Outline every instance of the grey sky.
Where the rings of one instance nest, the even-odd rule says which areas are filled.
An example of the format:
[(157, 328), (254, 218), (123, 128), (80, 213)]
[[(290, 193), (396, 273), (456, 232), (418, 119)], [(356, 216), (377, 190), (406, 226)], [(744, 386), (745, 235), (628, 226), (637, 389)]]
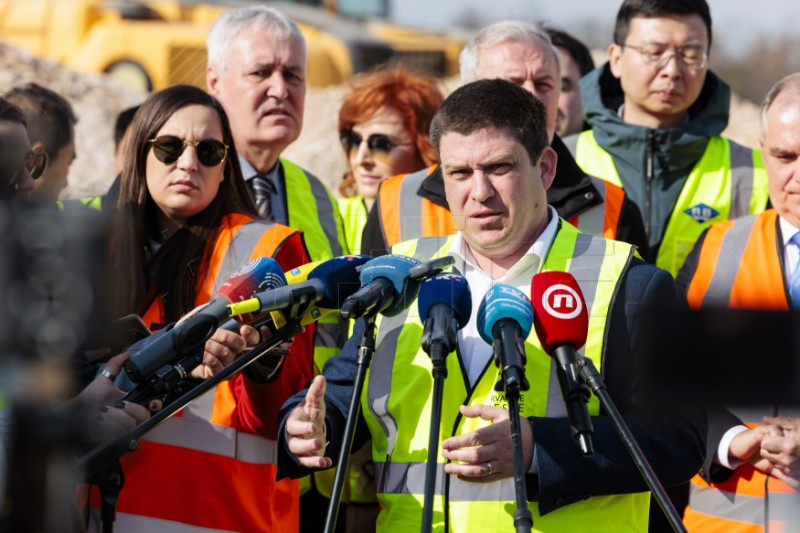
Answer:
[[(585, 30), (588, 24), (596, 25), (598, 31), (608, 29), (608, 41), (610, 41), (610, 31), (621, 0), (389, 0), (392, 7), (392, 19), (398, 23), (422, 27), (445, 29), (450, 27), (468, 12), (472, 12), (484, 23), (510, 18), (523, 18), (528, 20), (547, 21), (570, 32), (578, 33)], [(752, 38), (766, 32), (776, 35), (797, 30), (798, 1), (791, 0), (709, 0), (713, 22), (714, 40), (723, 44), (727, 51), (735, 52), (748, 44)]]

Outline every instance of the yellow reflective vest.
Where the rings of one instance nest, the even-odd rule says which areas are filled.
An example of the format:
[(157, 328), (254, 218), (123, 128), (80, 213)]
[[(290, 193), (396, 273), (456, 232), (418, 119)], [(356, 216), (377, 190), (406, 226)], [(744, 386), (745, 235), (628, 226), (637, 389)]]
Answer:
[[(413, 303), (410, 308), (396, 316), (379, 318), (377, 344), (362, 398), (362, 409), (372, 436), (377, 488), (381, 511), (377, 524), (379, 531), (418, 531), (421, 524), (433, 383), (430, 358), (421, 348), (422, 324)], [(577, 277), (587, 302), (590, 317), (588, 341), (582, 351), (598, 368), (602, 367), (606, 320), (616, 289), (633, 256), (633, 249), (630, 245), (584, 234), (562, 220), (542, 270), (581, 272)], [(472, 483), (444, 474), (445, 459), (439, 454), (437, 461), (438, 475), (445, 482), (437, 484), (433, 520), (434, 531), (514, 531), (515, 494), (513, 477), (491, 483)], [(609, 496), (596, 496), (558, 509), (543, 516), (538, 513), (538, 502), (528, 502), (536, 531), (647, 531), (649, 509), (649, 492)], [(505, 393), (494, 391), (501, 374), (491, 359), (474, 386), (470, 386), (456, 354), (447, 357), (447, 378), (444, 389), (440, 440), (484, 427), (488, 422), (461, 417), (459, 405), (506, 405)], [(554, 407), (547, 402), (552, 360), (543, 350), (533, 330), (525, 342), (527, 358), (526, 372), (531, 388), (520, 395), (521, 414), (526, 417), (552, 416)], [(453, 241), (452, 236), (443, 243), (443, 239), (422, 239), (398, 244), (392, 251), (426, 260), (446, 255)], [(593, 396), (588, 406), (591, 415), (599, 415), (599, 401)]]
[[(768, 197), (766, 171), (759, 151), (752, 151), (721, 137), (711, 137), (704, 153), (687, 178), (668, 221), (655, 263), (675, 276), (703, 231), (714, 223), (760, 212), (766, 208)], [(584, 171), (619, 186), (624, 187), (612, 157), (597, 142), (590, 129), (578, 135), (574, 154), (576, 161)]]
[(351, 254), (361, 254), (361, 244), (364, 228), (366, 224), (368, 215), (368, 211), (361, 195), (357, 195), (352, 197), (342, 198), (338, 199), (338, 205), (343, 221), (344, 231), (348, 248)]

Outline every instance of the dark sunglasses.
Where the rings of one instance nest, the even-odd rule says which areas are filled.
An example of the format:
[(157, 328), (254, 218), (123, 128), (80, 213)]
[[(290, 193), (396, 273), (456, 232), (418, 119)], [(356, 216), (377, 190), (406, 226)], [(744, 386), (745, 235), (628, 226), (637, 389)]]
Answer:
[(22, 179), (26, 170), (34, 180), (40, 177), (43, 173), (46, 167), (48, 159), (47, 154), (41, 151), (31, 151), (26, 153), (18, 163), (9, 163), (6, 165), (14, 167), (14, 173), (8, 185), (9, 189), (15, 187)]
[(165, 135), (147, 141), (153, 145), (153, 152), (156, 158), (161, 162), (167, 164), (171, 164), (178, 160), (187, 145), (194, 146), (199, 162), (205, 166), (210, 167), (218, 165), (225, 159), (229, 147), (217, 139), (205, 139), (198, 141), (192, 141), (184, 139), (171, 135)]
[[(368, 149), (373, 156), (377, 154), (385, 156), (389, 154), (393, 148), (399, 146), (411, 145), (414, 143), (400, 143), (392, 141), (388, 135), (376, 133), (370, 135), (366, 140)], [(362, 135), (351, 129), (340, 130), (340, 142), (345, 150), (348, 154), (354, 149), (358, 149), (364, 140)]]

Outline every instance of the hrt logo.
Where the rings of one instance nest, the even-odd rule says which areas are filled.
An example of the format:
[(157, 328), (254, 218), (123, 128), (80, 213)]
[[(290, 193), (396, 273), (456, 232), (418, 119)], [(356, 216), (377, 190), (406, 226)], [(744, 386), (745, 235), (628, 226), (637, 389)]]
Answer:
[(546, 289), (542, 296), (542, 304), (546, 312), (552, 316), (562, 319), (571, 319), (580, 315), (583, 305), (582, 300), (576, 291), (572, 288), (563, 284), (556, 284)]

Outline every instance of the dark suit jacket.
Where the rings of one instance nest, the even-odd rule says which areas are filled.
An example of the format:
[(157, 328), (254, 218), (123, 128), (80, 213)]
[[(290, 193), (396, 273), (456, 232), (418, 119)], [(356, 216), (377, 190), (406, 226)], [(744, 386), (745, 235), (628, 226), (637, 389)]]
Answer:
[[(667, 272), (635, 259), (622, 279), (609, 318), (604, 366), (601, 371), (610, 394), (632, 431), (654, 470), (666, 486), (686, 481), (699, 471), (705, 451), (706, 420), (703, 411), (675, 407), (674, 403), (648, 398), (646, 381), (637, 370), (640, 362), (647, 354), (638, 349), (637, 319), (644, 306), (670, 304), (674, 298), (673, 280)], [(540, 512), (546, 513), (568, 504), (595, 495), (621, 494), (649, 490), (623, 446), (607, 416), (593, 417), (595, 454), (589, 458), (582, 457), (571, 435), (567, 419), (530, 418), (536, 443), (537, 475), (528, 475), (527, 483), (530, 500), (539, 502)], [(322, 370), (327, 379), (326, 400), (326, 417), (329, 445), (325, 455), (337, 459), (356, 372), (356, 346), (363, 332), (363, 323), (359, 321), (351, 338), (338, 356), (330, 359)], [(295, 461), (286, 448), (285, 431), (279, 431), (278, 477), (298, 477), (309, 472)], [(306, 394), (303, 390), (285, 403), (279, 415), (282, 428), (288, 415)], [(370, 436), (362, 416), (357, 423), (355, 450)]]

